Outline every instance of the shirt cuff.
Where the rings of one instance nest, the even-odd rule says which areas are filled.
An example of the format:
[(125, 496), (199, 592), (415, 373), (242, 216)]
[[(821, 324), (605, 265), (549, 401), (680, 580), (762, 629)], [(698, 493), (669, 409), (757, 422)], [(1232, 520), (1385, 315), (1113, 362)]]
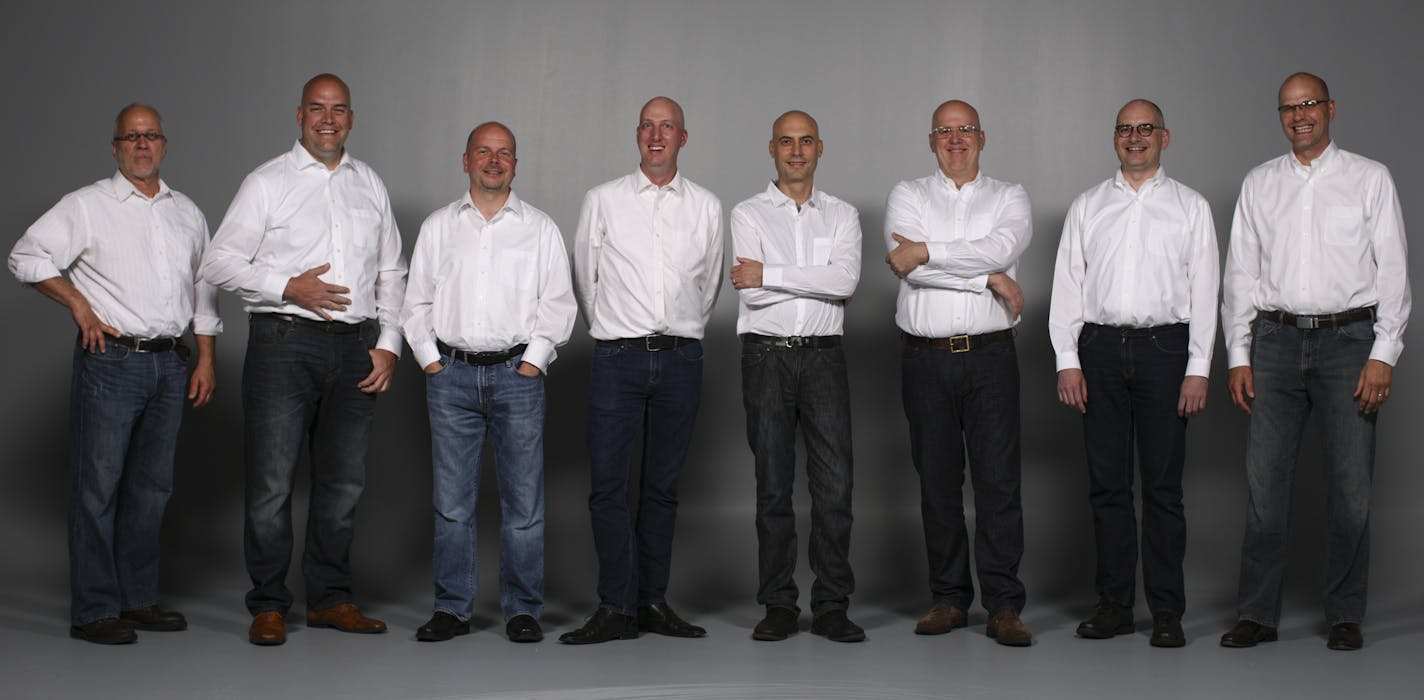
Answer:
[(263, 298), (257, 301), (277, 305), (285, 303), (284, 295), (286, 286), (291, 279), (279, 273), (271, 273), (261, 278), (257, 292)]
[(1056, 367), (1057, 371), (1062, 371), (1068, 369), (1081, 369), (1081, 365), (1078, 351), (1068, 351), (1066, 352), (1058, 353), (1056, 357)]
[(784, 271), (784, 266), (763, 265), (762, 282), (762, 287), (779, 287), (783, 285)]
[(1393, 367), (1396, 363), (1403, 350), (1402, 343), (1384, 339), (1376, 338), (1372, 347), (1369, 359), (1378, 360)]
[(37, 260), (29, 262), (16, 264), (13, 269), (14, 276), (20, 283), (31, 285), (53, 278), (62, 276), (59, 270), (49, 260)]
[(1228, 367), (1232, 368), (1244, 366), (1250, 367), (1250, 353), (1249, 346), (1244, 347), (1228, 348)]
[(439, 360), (441, 356), (439, 352), (437, 342), (432, 338), (412, 344), (412, 354), (422, 370), (430, 364)]
[(538, 368), (542, 373), (547, 374), (548, 367), (556, 357), (556, 353), (554, 345), (545, 339), (535, 338), (529, 341), (521, 359), (523, 362), (527, 362)]
[(1190, 358), (1186, 366), (1185, 376), (1197, 376), (1205, 378), (1209, 378), (1210, 362), (1208, 359), (1200, 358)]
[(195, 335), (217, 336), (221, 334), (223, 330), (223, 325), (220, 317), (204, 315), (202, 316), (196, 316), (193, 320), (193, 331)]
[(395, 328), (382, 328), (376, 345), (376, 349), (386, 350), (392, 353), (398, 358), (401, 356), (402, 350), (403, 339), (399, 330)]

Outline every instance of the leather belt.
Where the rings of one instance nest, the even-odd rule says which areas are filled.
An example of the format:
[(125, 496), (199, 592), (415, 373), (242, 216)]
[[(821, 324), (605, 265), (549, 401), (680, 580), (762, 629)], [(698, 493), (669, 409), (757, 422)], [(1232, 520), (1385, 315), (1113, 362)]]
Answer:
[(625, 348), (635, 348), (650, 351), (657, 351), (677, 348), (695, 342), (695, 339), (669, 335), (656, 334), (642, 337), (605, 340), (600, 342), (610, 343)]
[(744, 343), (790, 348), (800, 348), (823, 349), (840, 347), (842, 343), (842, 336), (838, 335), (812, 336), (799, 336), (781, 337), (750, 333), (746, 333), (739, 336)]
[(1166, 324), (1152, 327), (1124, 327), (1090, 323), (1084, 323), (1085, 327), (1092, 326), (1114, 333), (1119, 333), (1124, 337), (1149, 337), (1157, 333), (1172, 330), (1189, 328), (1187, 323)]
[(520, 344), (506, 350), (498, 351), (487, 351), (479, 352), (467, 351), (452, 347), (442, 341), (437, 340), (437, 347), (442, 355), (449, 355), (454, 359), (472, 365), (485, 366), (503, 363), (523, 353), (527, 349), (527, 344)]
[(130, 336), (109, 337), (109, 341), (128, 347), (136, 352), (145, 352), (150, 353), (171, 351), (182, 345), (181, 339), (176, 337), (142, 338)]
[(1331, 328), (1350, 323), (1365, 320), (1375, 320), (1375, 306), (1352, 309), (1332, 314), (1308, 315), (1298, 315), (1276, 310), (1258, 310), (1258, 318), (1267, 320), (1305, 330)]
[(959, 335), (942, 338), (930, 338), (911, 335), (902, 331), (902, 336), (905, 343), (912, 345), (928, 346), (937, 350), (947, 350), (953, 353), (959, 353), (968, 352), (978, 347), (1006, 340), (1011, 340), (1015, 334), (1013, 328), (1005, 330), (977, 335)]
[(346, 334), (359, 332), (365, 322), (349, 323), (338, 321), (320, 321), (292, 314), (268, 313), (252, 313), (253, 319), (265, 317), (315, 329), (323, 333), (332, 334)]

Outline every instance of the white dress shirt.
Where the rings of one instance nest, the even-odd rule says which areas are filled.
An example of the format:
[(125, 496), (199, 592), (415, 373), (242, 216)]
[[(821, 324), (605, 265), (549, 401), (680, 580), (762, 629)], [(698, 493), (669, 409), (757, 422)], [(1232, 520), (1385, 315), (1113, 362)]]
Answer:
[(577, 310), (572, 288), (568, 259), (559, 229), (546, 213), (520, 200), (513, 192), (493, 218), (487, 221), (468, 194), (431, 214), (422, 225), (415, 247), (401, 316), (403, 332), (422, 368), (438, 360), (437, 339), (455, 348), (474, 352), (501, 351), (527, 343), (522, 359), (545, 372), (556, 356), (555, 348), (569, 340)]
[(124, 335), (145, 338), (181, 336), (191, 324), (194, 334), (216, 336), (222, 332), (214, 288), (198, 279), (198, 269), (209, 236), (206, 221), (198, 207), (189, 199), (160, 180), (158, 193), (151, 199), (139, 191), (118, 170), (111, 178), (98, 181), (65, 196), (26, 231), (10, 252), (9, 269), (21, 283), (34, 284), (67, 273), (70, 283), (86, 298), (98, 318)]
[(382, 330), (376, 347), (400, 355), (399, 313), (405, 285), (406, 263), (402, 256), (401, 242), (384, 184), (369, 166), (345, 153), (334, 171), (317, 161), (298, 141), (291, 150), (259, 166), (243, 182), (208, 248), (201, 270), (204, 279), (243, 298), (248, 313), (281, 313), (322, 320), (318, 314), (282, 299), (289, 279), (328, 262), (332, 267), (319, 277), (323, 282), (348, 287), (351, 302), (345, 311), (328, 311), (333, 320), (350, 323), (376, 318)]
[(661, 334), (701, 340), (718, 293), (722, 276), (723, 242), (722, 207), (716, 196), (677, 173), (666, 186), (655, 186), (640, 169), (591, 189), (584, 198), (575, 239), (574, 274), (579, 300), (592, 337), (601, 341)]
[(1369, 357), (1394, 366), (1401, 352), (1412, 299), (1406, 270), (1407, 253), (1402, 213), (1389, 170), (1379, 163), (1331, 145), (1307, 167), (1289, 153), (1257, 166), (1245, 177), (1234, 215), (1223, 286), (1222, 320), (1230, 367), (1250, 366), (1251, 324), (1259, 309), (1281, 311), (1299, 315), (1327, 314), (1376, 305), (1375, 339)]
[(938, 169), (930, 176), (898, 183), (889, 194), (885, 222), (885, 239), (889, 250), (897, 246), (890, 233), (927, 244), (930, 259), (901, 280), (895, 320), (900, 329), (914, 336), (940, 338), (963, 334), (974, 335), (1005, 330), (1017, 324), (1010, 310), (987, 289), (987, 276), (1001, 271), (1016, 279), (1016, 263), (1032, 238), (1031, 210), (1027, 195), (1022, 186), (993, 179), (981, 173), (960, 189)]
[(1058, 370), (1079, 368), (1078, 338), (1084, 322), (1120, 327), (1141, 328), (1180, 323), (1189, 323), (1188, 358), (1185, 375), (1208, 377), (1215, 338), (1217, 298), (1219, 282), (1219, 253), (1209, 204), (1199, 193), (1168, 177), (1161, 167), (1135, 191), (1121, 172), (1077, 197), (1067, 213), (1058, 250), (1049, 315), (1049, 331)]
[(739, 289), (738, 333), (753, 333), (779, 337), (843, 335), (844, 300), (854, 293), (860, 270), (862, 238), (858, 212), (852, 205), (816, 189), (801, 207), (772, 183), (764, 191), (742, 202), (733, 209), (730, 220), (734, 256), (762, 262), (762, 287)]

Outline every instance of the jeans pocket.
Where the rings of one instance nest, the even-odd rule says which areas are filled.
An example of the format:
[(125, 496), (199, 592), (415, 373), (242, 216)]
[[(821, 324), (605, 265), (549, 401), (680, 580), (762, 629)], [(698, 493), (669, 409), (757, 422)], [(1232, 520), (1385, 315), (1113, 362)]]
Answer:
[(259, 345), (278, 345), (284, 343), (294, 327), (294, 322), (278, 319), (254, 319), (250, 326), (250, 337), (252, 342)]
[(116, 363), (121, 362), (127, 359), (133, 351), (129, 346), (116, 342), (111, 339), (106, 339), (103, 351), (96, 352), (85, 350), (85, 354), (88, 359), (100, 362), (111, 363)]
[(744, 369), (754, 368), (764, 362), (770, 348), (760, 344), (744, 343), (741, 352), (741, 364)]
[(1189, 334), (1184, 330), (1173, 330), (1163, 332), (1159, 332), (1151, 334), (1151, 342), (1158, 351), (1170, 355), (1184, 355), (1188, 352)]
[(1342, 340), (1348, 342), (1373, 343), (1375, 339), (1374, 321), (1362, 320), (1335, 327), (1335, 334)]
[(702, 361), (704, 352), (703, 347), (700, 341), (694, 341), (673, 349), (682, 359), (693, 362)]
[(594, 353), (594, 357), (599, 358), (611, 358), (619, 355), (625, 350), (621, 344), (613, 342), (605, 342), (601, 341), (595, 343)]

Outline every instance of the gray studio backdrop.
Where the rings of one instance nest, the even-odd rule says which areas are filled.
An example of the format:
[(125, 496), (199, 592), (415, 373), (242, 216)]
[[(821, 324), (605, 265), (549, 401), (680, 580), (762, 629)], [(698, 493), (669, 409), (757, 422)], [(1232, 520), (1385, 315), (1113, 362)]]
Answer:
[[(668, 94), (685, 106), (689, 136), (681, 171), (721, 196), (726, 210), (764, 187), (773, 171), (765, 148), (772, 119), (788, 108), (806, 109), (820, 120), (826, 145), (817, 184), (859, 207), (866, 238), (861, 285), (845, 317), (854, 410), (857, 599), (914, 614), (927, 600), (918, 495), (900, 400), (893, 276), (882, 263), (884, 199), (894, 182), (932, 172), (926, 137), (931, 110), (945, 98), (963, 98), (978, 106), (988, 138), (983, 171), (1025, 185), (1034, 205), (1035, 238), (1019, 268), (1028, 301), (1020, 331), (1027, 552), (1022, 565), (1030, 604), (1086, 609), (1093, 601), (1091, 527), (1079, 417), (1057, 403), (1045, 318), (1061, 218), (1075, 195), (1113, 173), (1110, 125), (1120, 104), (1139, 95), (1162, 104), (1174, 138), (1163, 159), (1169, 172), (1209, 198), (1224, 253), (1238, 183), (1249, 168), (1286, 150), (1274, 108), (1276, 87), (1295, 69), (1321, 73), (1337, 98), (1336, 142), (1392, 166), (1409, 225), (1416, 227), (1424, 183), (1405, 124), (1424, 110), (1424, 95), (1411, 83), (1421, 65), (1419, 9), (1410, 3), (944, 0), (929, 2), (622, 1), (344, 2), (9, 2), (0, 28), (6, 146), (0, 226), (6, 248), (64, 193), (114, 172), (108, 146), (113, 112), (134, 99), (160, 107), (170, 139), (164, 179), (196, 200), (215, 229), (244, 174), (293, 143), (300, 86), (315, 72), (334, 71), (351, 83), (356, 118), (349, 150), (375, 167), (388, 185), (408, 253), (424, 217), (468, 186), (458, 164), (466, 132), (491, 118), (510, 124), (519, 138), (518, 194), (551, 214), (571, 243), (583, 192), (637, 166), (633, 124), (643, 101)], [(5, 385), (0, 501), (0, 588), (65, 590), (66, 422), (72, 323), (64, 309), (17, 284), (0, 284)], [(682, 484), (671, 598), (695, 615), (751, 603), (755, 581), (752, 471), (741, 406), (734, 291), (725, 284), (707, 334), (704, 401)], [(240, 609), (243, 573), (240, 375), (247, 328), (239, 300), (224, 294), (216, 400), (186, 416), (165, 535), (165, 596)], [(392, 390), (380, 399), (354, 555), (359, 597), (376, 607), (428, 607), (431, 524), (429, 448), (422, 375), (406, 353)], [(1207, 412), (1189, 426), (1187, 483), (1189, 606), (1230, 619), (1245, 503), (1242, 457), (1246, 420), (1228, 401), (1219, 347)], [(550, 609), (571, 616), (592, 609), (596, 566), (586, 509), (585, 406), (590, 343), (581, 321), (548, 377), (547, 570)], [(1418, 603), (1414, 585), (1424, 574), (1412, 534), (1424, 521), (1413, 505), (1424, 489), (1414, 417), (1424, 405), (1418, 323), (1409, 332), (1393, 395), (1380, 420), (1374, 515), (1373, 611)], [(1288, 605), (1315, 609), (1324, 541), (1318, 444), (1312, 437), (1297, 482)], [(482, 616), (497, 616), (494, 485), (487, 470), (482, 504)]]

